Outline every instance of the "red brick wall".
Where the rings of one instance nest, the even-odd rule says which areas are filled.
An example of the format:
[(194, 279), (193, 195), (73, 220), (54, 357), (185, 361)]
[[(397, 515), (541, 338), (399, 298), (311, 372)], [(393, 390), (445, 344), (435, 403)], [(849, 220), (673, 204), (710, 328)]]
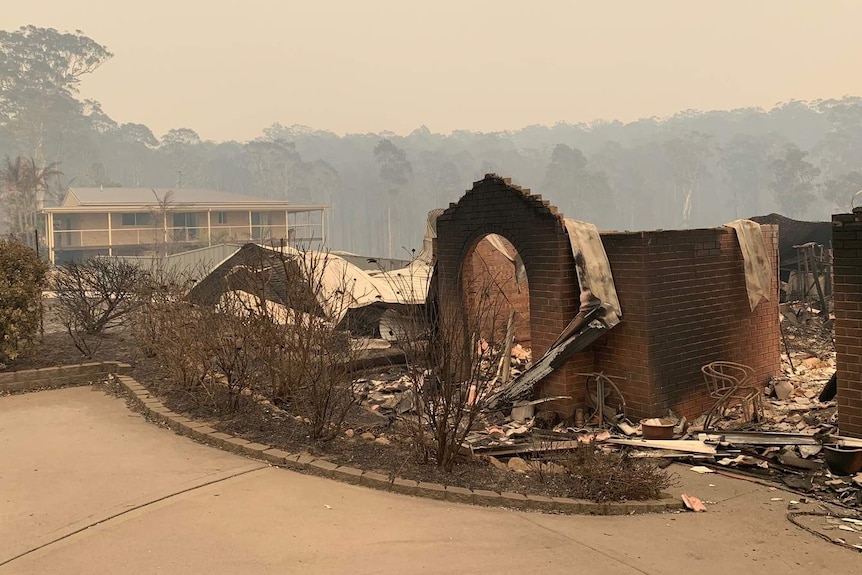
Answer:
[[(468, 309), (477, 310), (480, 287), (487, 287), (490, 293), (483, 294), (500, 302), (497, 308), (506, 313), (515, 310), (514, 325), (515, 341), (530, 349), (529, 281), (524, 281), (519, 285), (516, 279), (514, 264), (508, 259), (484, 237), (475, 246), (474, 250), (463, 262), (462, 281), (463, 287), (468, 303)], [(494, 338), (498, 341), (504, 338), (508, 315), (502, 321), (498, 321), (495, 326), (502, 331)], [(502, 239), (511, 256), (516, 253), (514, 246), (508, 240)]]
[[(462, 263), (471, 255), (476, 244), (487, 234), (495, 233), (504, 237), (515, 247), (525, 263), (529, 286), (530, 333), (534, 357), (541, 357), (577, 312), (579, 305), (579, 291), (573, 258), (561, 217), (555, 208), (541, 198), (496, 175), (489, 175), (475, 184), (456, 204), (452, 204), (438, 219), (435, 249), (441, 310), (453, 313), (463, 313)], [(547, 378), (537, 393), (543, 395), (572, 395), (574, 388), (576, 362), (571, 362), (562, 369), (556, 371)], [(572, 413), (578, 398), (552, 406), (561, 413)], [(459, 291), (461, 300), (454, 296), (453, 289)]]
[[(626, 379), (617, 382), (632, 418), (664, 415), (668, 408), (688, 417), (695, 417), (709, 406), (700, 369), (704, 364), (717, 360), (735, 361), (755, 368), (758, 384), (779, 373), (780, 359), (778, 314), (777, 231), (767, 225), (763, 229), (773, 270), (772, 298), (750, 311), (746, 292), (742, 256), (733, 229), (716, 229), (602, 234), (623, 311), (623, 321), (586, 351), (578, 354), (545, 380), (536, 391), (536, 396), (567, 395), (574, 399), (551, 406), (565, 416), (584, 404), (584, 378), (576, 373), (599, 371)], [(529, 287), (530, 327), (534, 358), (539, 358), (577, 312), (579, 290), (570, 245), (559, 214), (548, 203), (496, 176), (487, 176), (440, 216), (435, 249), (437, 256), (439, 286), (458, 286), (464, 302), (462, 273), (476, 273), (475, 253), (494, 258), (475, 246), (489, 233), (498, 233), (510, 241), (525, 261)]]
[(862, 213), (858, 218), (852, 214), (833, 215), (833, 257), (835, 329), (835, 346), (837, 357), (837, 369), (838, 387), (837, 394), (839, 427), (842, 435), (862, 437)]
[[(594, 345), (595, 370), (626, 379), (616, 382), (624, 395), (630, 415), (635, 418), (664, 415), (669, 408), (689, 418), (695, 417), (710, 406), (700, 369), (704, 364), (717, 360), (733, 361), (752, 366), (756, 370), (758, 383), (764, 383), (780, 371), (780, 339), (777, 294), (750, 312), (743, 272), (742, 256), (733, 230), (715, 229), (602, 234), (623, 312), (623, 321)], [(772, 226), (763, 226), (763, 231), (773, 270), (772, 293), (778, 294), (777, 257), (777, 233)]]
[(602, 234), (602, 240), (609, 260), (623, 315), (621, 323), (592, 345), (596, 365), (588, 371), (603, 371), (608, 375), (626, 379), (613, 381), (620, 389), (626, 402), (627, 411), (640, 415), (653, 412), (653, 381), (656, 375), (649, 354), (650, 318), (649, 307), (650, 295), (649, 291), (651, 270), (648, 255), (649, 248), (645, 233)]
[(757, 383), (762, 384), (780, 372), (780, 335), (778, 317), (777, 231), (771, 226), (762, 226), (773, 272), (770, 301), (762, 301), (752, 313), (749, 306), (744, 276), (742, 255), (734, 231), (727, 228), (611, 234), (602, 235), (623, 309), (623, 321), (595, 346), (597, 370), (626, 377), (620, 386), (634, 416), (662, 416), (669, 408), (681, 415), (694, 418), (710, 406), (700, 368), (711, 361), (724, 360), (746, 364), (755, 369)]

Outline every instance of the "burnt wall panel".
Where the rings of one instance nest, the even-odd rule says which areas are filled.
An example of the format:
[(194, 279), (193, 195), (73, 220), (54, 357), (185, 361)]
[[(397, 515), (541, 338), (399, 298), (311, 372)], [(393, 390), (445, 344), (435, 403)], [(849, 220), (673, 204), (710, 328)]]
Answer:
[(671, 409), (683, 416), (696, 417), (710, 407), (701, 371), (702, 366), (712, 361), (723, 360), (741, 363), (754, 368), (757, 385), (763, 385), (780, 371), (780, 336), (778, 318), (777, 232), (773, 227), (762, 227), (772, 270), (771, 298), (763, 301), (752, 312), (748, 302), (741, 251), (734, 230), (727, 228), (656, 232), (645, 233), (649, 249), (645, 256), (651, 271), (648, 286), (648, 353), (653, 379), (652, 415), (660, 415)]
[(837, 393), (839, 428), (842, 435), (862, 437), (862, 215), (840, 214), (833, 216), (833, 232), (832, 236), (834, 287), (835, 338), (838, 387)]

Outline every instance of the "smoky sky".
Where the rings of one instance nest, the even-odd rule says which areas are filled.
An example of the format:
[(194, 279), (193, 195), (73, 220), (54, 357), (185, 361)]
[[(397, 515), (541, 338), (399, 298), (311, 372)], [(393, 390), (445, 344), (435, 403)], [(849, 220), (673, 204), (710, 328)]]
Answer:
[(528, 125), (672, 115), (680, 111), (764, 107), (794, 99), (822, 99), (862, 94), (862, 42), (857, 41), (862, 2), (777, 0), (702, 2), (687, 0), (574, 1), (446, 0), (411, 2), (400, 0), (285, 1), (281, 0), (149, 0), (142, 2), (107, 0), (42, 0), (16, 3), (0, 15), (0, 28), (11, 29), (27, 24), (81, 31), (109, 48), (116, 56), (83, 83), (82, 96), (98, 99), (115, 121), (145, 123), (158, 135), (173, 127), (190, 127), (209, 139), (251, 139), (272, 123), (300, 124), (341, 133), (382, 132), (407, 133), (423, 124), (440, 133), (456, 130), (500, 131)]

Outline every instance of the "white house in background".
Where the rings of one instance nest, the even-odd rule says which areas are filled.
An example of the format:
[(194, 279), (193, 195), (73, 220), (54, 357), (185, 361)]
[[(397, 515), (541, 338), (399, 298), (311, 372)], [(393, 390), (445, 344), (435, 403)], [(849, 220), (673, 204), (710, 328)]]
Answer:
[(42, 209), (48, 222), (46, 238), (51, 263), (84, 259), (97, 255), (142, 255), (164, 251), (173, 253), (224, 242), (253, 242), (278, 244), (283, 240), (289, 245), (324, 245), (326, 240), (325, 217), (326, 205), (297, 205), (286, 202), (206, 189), (98, 188), (70, 188), (60, 206)]

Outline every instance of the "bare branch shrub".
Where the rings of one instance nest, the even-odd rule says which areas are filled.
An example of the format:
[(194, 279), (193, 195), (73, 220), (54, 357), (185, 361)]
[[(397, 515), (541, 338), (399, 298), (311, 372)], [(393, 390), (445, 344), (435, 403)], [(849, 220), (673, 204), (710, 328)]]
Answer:
[(199, 331), (204, 322), (198, 309), (184, 300), (186, 286), (173, 274), (160, 268), (146, 274), (139, 286), (138, 293), (139, 305), (132, 314), (132, 332), (145, 356), (158, 358), (161, 367), (168, 379), (170, 386), (190, 393), (202, 382), (204, 363), (201, 359)]
[(239, 395), (252, 384), (258, 341), (253, 318), (228, 299), (217, 306), (201, 306), (193, 304), (186, 297), (191, 282), (185, 274), (157, 266), (147, 273), (138, 290), (139, 305), (134, 314), (133, 332), (145, 354), (157, 358), (167, 379), (164, 385), (171, 390), (183, 393), (199, 405), (205, 405), (211, 409), (232, 411), (237, 408)]
[[(421, 461), (432, 461), (447, 471), (452, 470), (472, 425), (494, 388), (496, 372), (503, 348), (502, 341), (508, 313), (491, 274), (473, 278), (464, 278), (463, 292), (451, 287), (441, 289), (423, 306), (410, 306), (401, 312), (403, 329), (399, 343), (408, 359), (408, 369), (419, 403), (415, 418), (407, 424), (414, 433), (414, 446)], [(463, 294), (469, 291), (478, 295), (468, 306)], [(416, 282), (407, 278), (401, 291), (405, 293)], [(440, 305), (451, 302), (455, 305)]]
[(237, 409), (239, 396), (252, 385), (257, 346), (256, 331), (253, 319), (228, 303), (217, 308), (197, 306), (183, 299), (182, 281), (149, 282), (149, 287), (142, 291), (142, 304), (135, 314), (134, 333), (146, 353), (158, 359), (162, 370), (166, 376), (169, 389), (182, 392), (196, 403), (217, 411), (224, 410), (230, 412)]
[(144, 274), (138, 266), (121, 260), (109, 258), (93, 258), (80, 263), (69, 263), (60, 267), (52, 278), (51, 288), (56, 292), (58, 312), (62, 323), (76, 346), (84, 355), (91, 356), (96, 351), (100, 341), (99, 337), (105, 330), (123, 325), (137, 303), (136, 293)]
[(321, 252), (288, 248), (282, 251), (258, 247), (249, 251), (226, 274), (215, 292), (206, 294), (205, 303), (195, 304), (183, 296), (182, 282), (163, 277), (149, 283), (136, 323), (136, 333), (144, 350), (160, 359), (167, 376), (181, 388), (213, 408), (236, 410), (240, 394), (255, 392), (281, 402), (309, 423), (309, 436), (316, 440), (329, 440), (337, 436), (347, 415), (356, 402), (351, 369), (363, 346), (351, 340), (349, 308), (353, 300), (353, 287), (342, 260)]
[(40, 328), (42, 292), (47, 268), (34, 251), (18, 241), (11, 239), (0, 239), (0, 368), (13, 361), (22, 353), (30, 349)]
[[(216, 405), (230, 411), (234, 411), (239, 407), (238, 400), (246, 390), (249, 394), (258, 380), (258, 370), (261, 364), (260, 360), (268, 343), (263, 337), (265, 330), (261, 324), (265, 324), (266, 320), (254, 314), (246, 314), (243, 306), (234, 298), (225, 298), (216, 309), (202, 308), (196, 310), (204, 319), (206, 335), (198, 334), (204, 356), (209, 360), (203, 371), (211, 373), (203, 381)], [(208, 386), (212, 377), (216, 386)]]
[(268, 380), (271, 396), (290, 405), (293, 412), (308, 420), (310, 437), (317, 440), (330, 440), (337, 436), (346, 417), (356, 402), (351, 368), (363, 347), (350, 337), (351, 319), (348, 312), (354, 296), (354, 288), (342, 260), (323, 252), (290, 249), (282, 251), (260, 250), (255, 265), (231, 277), (234, 286), (247, 288), (245, 300), (248, 313), (266, 320), (258, 323), (257, 335), (264, 338), (259, 348), (264, 377)]

